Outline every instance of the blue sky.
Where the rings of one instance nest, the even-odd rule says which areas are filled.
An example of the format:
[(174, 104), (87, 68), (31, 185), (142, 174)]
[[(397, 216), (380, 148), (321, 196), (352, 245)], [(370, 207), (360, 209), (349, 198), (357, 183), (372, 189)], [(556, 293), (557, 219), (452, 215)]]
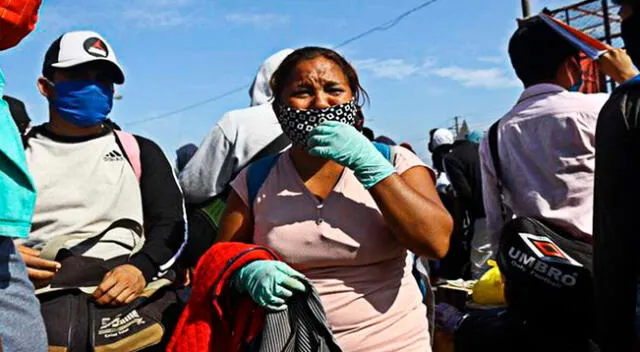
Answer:
[[(250, 82), (263, 59), (283, 48), (310, 45), (333, 46), (424, 2), (420, 0), (282, 0), (251, 1), (246, 0), (45, 0), (37, 30), (18, 47), (1, 54), (0, 63), (7, 80), (6, 93), (24, 100), (35, 123), (45, 122), (47, 118), (46, 102), (38, 93), (35, 84), (40, 72), (44, 53), (51, 42), (65, 31), (85, 29), (100, 32), (112, 46), (125, 70), (126, 84), (117, 88), (124, 98), (116, 102), (111, 117), (127, 130), (154, 139), (173, 160), (176, 147), (189, 142), (198, 144), (225, 111), (249, 106), (249, 97), (245, 91), (162, 120), (139, 124), (131, 122), (152, 117), (201, 101)], [(515, 28), (515, 18), (521, 15), (520, 0), (440, 0), (430, 6), (413, 14), (388, 31), (375, 33), (340, 49), (348, 60), (354, 63), (371, 98), (371, 104), (365, 111), (369, 125), (378, 134), (385, 134), (398, 141), (409, 141), (422, 157), (426, 156), (426, 137), (430, 128), (451, 126), (453, 116), (462, 116), (474, 127), (486, 127), (510, 108), (522, 90), (511, 70), (506, 52), (508, 39)], [(546, 6), (553, 8), (572, 2), (561, 0), (531, 0), (534, 13)]]

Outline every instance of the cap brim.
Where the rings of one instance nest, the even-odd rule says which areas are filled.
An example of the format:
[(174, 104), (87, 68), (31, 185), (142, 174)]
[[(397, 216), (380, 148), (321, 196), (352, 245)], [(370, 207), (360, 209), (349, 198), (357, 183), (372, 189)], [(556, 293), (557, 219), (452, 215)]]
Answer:
[(103, 62), (111, 64), (113, 68), (112, 74), (114, 83), (119, 84), (123, 84), (125, 79), (123, 71), (119, 64), (107, 59), (101, 58), (90, 59), (86, 58), (81, 59), (69, 60), (51, 64), (51, 67), (58, 68), (69, 68), (92, 62)]

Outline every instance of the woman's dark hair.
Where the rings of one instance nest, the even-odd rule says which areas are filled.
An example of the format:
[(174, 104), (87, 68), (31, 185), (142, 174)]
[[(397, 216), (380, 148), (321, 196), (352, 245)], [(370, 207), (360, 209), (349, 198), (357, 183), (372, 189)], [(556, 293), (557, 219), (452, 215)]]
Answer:
[(361, 86), (357, 73), (351, 64), (339, 54), (333, 50), (319, 47), (305, 47), (296, 50), (285, 58), (271, 77), (270, 84), (271, 89), (274, 95), (275, 102), (279, 103), (280, 95), (290, 76), (294, 69), (300, 62), (314, 59), (319, 57), (323, 57), (336, 63), (341, 69), (346, 77), (356, 100), (357, 104), (361, 107), (370, 100), (367, 93)]
[(363, 127), (362, 132), (365, 137), (370, 141), (372, 141), (376, 138), (375, 137), (374, 131), (367, 127)]

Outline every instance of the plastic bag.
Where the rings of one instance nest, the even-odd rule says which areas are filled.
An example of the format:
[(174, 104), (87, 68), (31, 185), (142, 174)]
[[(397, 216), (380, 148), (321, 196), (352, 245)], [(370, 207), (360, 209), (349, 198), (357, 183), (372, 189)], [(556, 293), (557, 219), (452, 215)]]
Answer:
[(487, 265), (491, 267), (473, 287), (472, 299), (475, 302), (482, 305), (506, 305), (506, 301), (504, 295), (504, 283), (499, 268), (494, 260), (488, 260)]

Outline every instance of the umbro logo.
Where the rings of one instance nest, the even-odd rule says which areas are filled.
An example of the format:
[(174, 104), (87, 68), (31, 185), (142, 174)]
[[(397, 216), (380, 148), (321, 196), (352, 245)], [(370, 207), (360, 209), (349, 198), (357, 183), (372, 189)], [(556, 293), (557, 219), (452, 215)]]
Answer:
[(118, 151), (117, 150), (113, 150), (105, 155), (103, 159), (105, 161), (120, 161), (124, 160), (124, 156)]

